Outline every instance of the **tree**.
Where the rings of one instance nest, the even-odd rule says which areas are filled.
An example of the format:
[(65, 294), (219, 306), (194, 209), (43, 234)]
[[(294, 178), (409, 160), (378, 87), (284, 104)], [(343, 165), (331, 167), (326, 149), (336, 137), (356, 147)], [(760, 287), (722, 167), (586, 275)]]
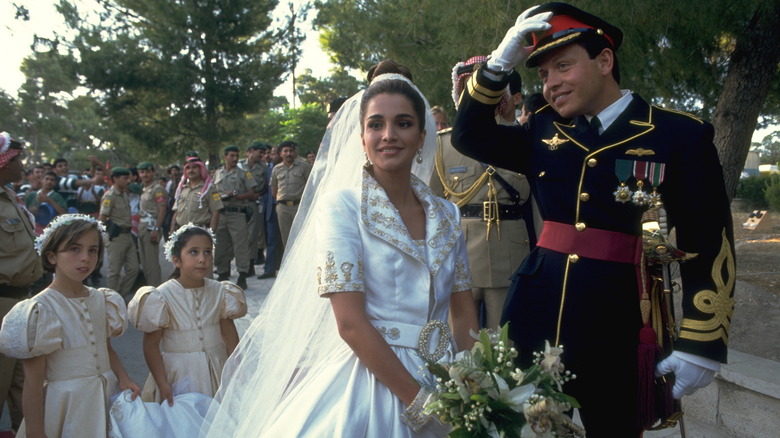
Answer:
[(251, 131), (262, 133), (254, 139), (276, 145), (285, 140), (295, 141), (298, 145), (298, 153), (302, 155), (310, 151), (316, 152), (325, 131), (328, 120), (324, 110), (320, 104), (309, 103), (293, 109), (288, 106), (270, 111), (257, 120), (259, 128)]
[(769, 135), (765, 136), (760, 144), (754, 142), (760, 154), (760, 164), (774, 164), (776, 165), (780, 164), (780, 130)]
[[(777, 72), (780, 59), (780, 0), (746, 0), (738, 3), (728, 0), (704, 0), (681, 2), (666, 0), (618, 0), (607, 2), (596, 0), (583, 0), (572, 3), (620, 26), (626, 35), (619, 53), (623, 87), (638, 92), (653, 103), (690, 112), (712, 121), (716, 131), (716, 145), (722, 162), (729, 195), (733, 196), (750, 144), (750, 137), (757, 124), (777, 123), (780, 112), (780, 85)], [(450, 96), (452, 65), (475, 55), (486, 55), (496, 47), (516, 18), (529, 4), (522, 6), (510, 1), (493, 0), (467, 1), (454, 8), (446, 0), (331, 0), (317, 2), (318, 13), (315, 23), (321, 27), (321, 37), (334, 62), (342, 66), (365, 70), (372, 64), (389, 57), (409, 67), (415, 75), (415, 82), (426, 95), (431, 103), (453, 108)], [(533, 71), (519, 67), (527, 92), (539, 91), (540, 87)]]
[(312, 103), (321, 105), (325, 105), (339, 97), (349, 97), (356, 93), (360, 87), (360, 81), (345, 70), (337, 68), (331, 71), (330, 77), (320, 79), (313, 76), (311, 69), (306, 69), (302, 75), (298, 76), (296, 91), (302, 104)]
[(290, 26), (282, 26), (282, 30), (273, 29), (271, 13), (277, 4), (275, 0), (185, 0), (177, 2), (151, 2), (143, 0), (101, 0), (100, 21), (83, 16), (69, 0), (62, 0), (58, 8), (69, 26), (78, 33), (71, 43), (79, 58), (78, 72), (83, 78), (84, 85), (95, 91), (113, 127), (120, 133), (112, 138), (114, 150), (142, 149), (161, 159), (180, 157), (185, 150), (194, 149), (215, 159), (223, 146), (244, 141), (240, 132), (229, 129), (248, 114), (258, 112), (271, 98), (274, 90), (281, 82), (295, 55), (289, 57), (284, 50)]

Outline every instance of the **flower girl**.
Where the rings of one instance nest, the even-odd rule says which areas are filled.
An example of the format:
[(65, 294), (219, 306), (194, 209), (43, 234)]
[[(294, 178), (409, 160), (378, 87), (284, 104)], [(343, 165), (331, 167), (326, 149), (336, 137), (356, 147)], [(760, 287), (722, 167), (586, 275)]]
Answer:
[(133, 399), (141, 393), (140, 389), (128, 376), (117, 354), (112, 348), (109, 338), (121, 335), (126, 327), (126, 308), (122, 297), (113, 290), (87, 287), (82, 284), (100, 263), (104, 252), (103, 225), (94, 218), (79, 214), (68, 214), (57, 217), (35, 241), (45, 270), (55, 273), (53, 281), (48, 287), (33, 297), (18, 303), (5, 318), (0, 333), (0, 353), (23, 360), (25, 379), (23, 389), (23, 410), (25, 418), (16, 437), (106, 437), (108, 432), (109, 398), (121, 390), (130, 389)]
[(238, 343), (238, 335), (233, 319), (245, 316), (247, 309), (244, 291), (233, 283), (216, 281), (208, 278), (213, 269), (213, 249), (215, 240), (211, 230), (188, 223), (172, 234), (165, 246), (165, 256), (176, 268), (168, 281), (158, 287), (147, 286), (139, 289), (128, 305), (129, 320), (139, 330), (144, 332), (143, 351), (150, 373), (141, 396), (144, 401), (160, 402), (167, 400), (173, 406), (174, 395), (195, 392), (212, 397), (217, 390), (223, 365)]

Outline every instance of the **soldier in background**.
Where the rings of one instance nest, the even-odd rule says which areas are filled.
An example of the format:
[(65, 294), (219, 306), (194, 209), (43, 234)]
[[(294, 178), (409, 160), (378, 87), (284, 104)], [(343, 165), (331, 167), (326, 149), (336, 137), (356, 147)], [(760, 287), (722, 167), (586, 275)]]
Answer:
[[(121, 167), (114, 167), (111, 171), (112, 186), (103, 196), (99, 218), (106, 225), (109, 241), (107, 245), (108, 269), (107, 287), (118, 292), (124, 297), (134, 292), (132, 288), (139, 272), (139, 263), (136, 246), (131, 233), (131, 211), (128, 193), (131, 175), (129, 169)], [(120, 275), (124, 267), (125, 273)]]
[(243, 170), (249, 172), (253, 175), (256, 184), (255, 191), (257, 198), (254, 202), (254, 206), (253, 213), (248, 225), (249, 229), (249, 248), (250, 264), (249, 275), (255, 275), (255, 265), (259, 265), (265, 263), (265, 258), (263, 252), (265, 248), (265, 228), (264, 205), (268, 189), (268, 180), (270, 172), (264, 159), (268, 146), (261, 142), (255, 141), (247, 148), (246, 159), (239, 161), (239, 167)]
[(190, 223), (206, 228), (217, 229), (220, 213), (223, 208), (223, 204), (210, 176), (205, 164), (196, 156), (190, 156), (184, 167), (184, 175), (180, 180), (175, 196), (175, 201), (173, 209), (174, 213), (172, 220), (171, 231), (175, 231), (181, 226)]
[(137, 167), (143, 187), (139, 207), (139, 233), (138, 238), (140, 259), (147, 285), (154, 286), (161, 284), (161, 273), (159, 257), (159, 246), (162, 236), (162, 228), (164, 224), (167, 211), (167, 196), (164, 187), (157, 181), (153, 164), (149, 162), (142, 162)]
[(283, 246), (287, 246), (287, 241), (294, 218), (297, 213), (298, 207), (306, 182), (311, 171), (311, 166), (304, 161), (297, 160), (297, 143), (290, 141), (285, 141), (279, 144), (279, 153), (283, 162), (273, 168), (271, 179), (271, 189), (276, 202), (276, 209)]
[(236, 284), (243, 289), (247, 288), (246, 280), (250, 267), (249, 242), (247, 238), (249, 234), (248, 223), (254, 213), (256, 200), (258, 196), (255, 190), (257, 183), (252, 173), (238, 167), (239, 148), (231, 144), (223, 149), (225, 165), (216, 171), (214, 179), (217, 189), (220, 194), (224, 207), (219, 219), (219, 223), (216, 234), (215, 263), (218, 275), (218, 281), (228, 280), (230, 276), (230, 263), (234, 255), (239, 275)]
[[(511, 276), (528, 254), (535, 239), (532, 215), (529, 201), (530, 187), (524, 175), (484, 164), (463, 155), (454, 149), (450, 143), (451, 127), (438, 132), (439, 148), (436, 155), (436, 170), (429, 185), (434, 193), (457, 204), (461, 213), (461, 226), (464, 232), (474, 287), (472, 291), (475, 302), (481, 306), (481, 326), (491, 328), (498, 327)], [(521, 78), (516, 74), (513, 87), (507, 87), (496, 112), (496, 122), (511, 125), (514, 121), (514, 110), (520, 96)], [(472, 57), (468, 61), (459, 63), (454, 68), (456, 81), (453, 85), (453, 97), (456, 102), (473, 71), (474, 65), (484, 61), (486, 57)]]
[[(0, 220), (2, 224), (0, 228), (0, 320), (8, 313), (15, 304), (29, 296), (31, 292), (39, 292), (35, 285), (42, 277), (43, 271), (40, 257), (34, 247), (35, 234), (33, 220), (13, 191), (8, 188), (6, 184), (19, 180), (22, 173), (21, 155), (22, 151), (22, 144), (16, 141), (6, 132), (1, 132), (0, 137)], [(21, 361), (0, 354), (0, 415), (4, 404), (7, 400), (13, 430), (17, 430), (22, 420), (22, 389), (23, 375)]]

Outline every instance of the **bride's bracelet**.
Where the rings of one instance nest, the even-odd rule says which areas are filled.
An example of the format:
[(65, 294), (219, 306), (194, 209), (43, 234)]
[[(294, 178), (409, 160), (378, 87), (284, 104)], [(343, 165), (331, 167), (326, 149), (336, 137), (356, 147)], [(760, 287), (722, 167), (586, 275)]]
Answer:
[(424, 413), (425, 404), (431, 392), (425, 388), (421, 388), (413, 401), (404, 411), (400, 417), (403, 423), (410, 427), (415, 432), (419, 432), (430, 419), (430, 415)]

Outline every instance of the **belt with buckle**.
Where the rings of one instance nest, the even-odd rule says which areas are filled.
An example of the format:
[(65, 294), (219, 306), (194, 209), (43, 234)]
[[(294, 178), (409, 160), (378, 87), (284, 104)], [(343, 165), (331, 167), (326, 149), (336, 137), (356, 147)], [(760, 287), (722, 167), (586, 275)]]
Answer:
[[(487, 215), (485, 205), (479, 204), (470, 204), (460, 207), (461, 218), (479, 218), (485, 220), (516, 220), (523, 219), (521, 208), (521, 205), (511, 204), (500, 204), (490, 203), (494, 206), (498, 206), (491, 212), (490, 216)], [(493, 217), (496, 212), (499, 217)]]
[(247, 209), (246, 207), (239, 207), (228, 206), (224, 207), (225, 212), (230, 213), (246, 213)]
[(276, 202), (279, 204), (289, 206), (295, 206), (299, 204), (300, 202), (300, 200), (281, 200)]

